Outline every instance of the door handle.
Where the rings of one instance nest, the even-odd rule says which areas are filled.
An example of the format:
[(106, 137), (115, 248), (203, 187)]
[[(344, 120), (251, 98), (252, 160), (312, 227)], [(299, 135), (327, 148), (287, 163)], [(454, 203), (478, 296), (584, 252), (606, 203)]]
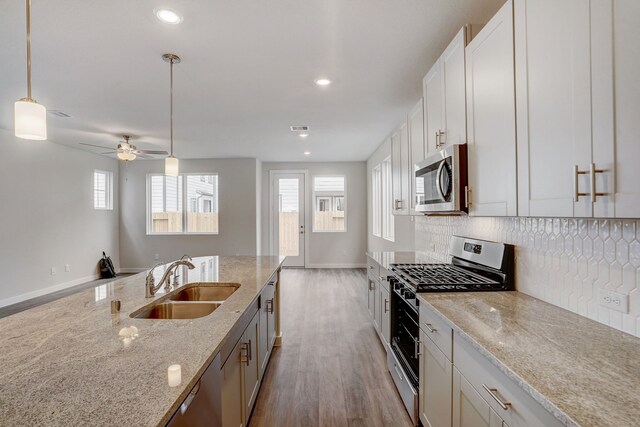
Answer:
[(198, 381), (185, 400), (182, 404), (180, 408), (181, 414), (184, 415), (195, 398), (199, 391), (201, 386), (201, 381)]
[(606, 172), (602, 169), (596, 169), (595, 163), (591, 163), (589, 172), (590, 176), (591, 194), (591, 202), (594, 203), (597, 201), (597, 196), (606, 196), (608, 193), (598, 193), (596, 189), (596, 174)]

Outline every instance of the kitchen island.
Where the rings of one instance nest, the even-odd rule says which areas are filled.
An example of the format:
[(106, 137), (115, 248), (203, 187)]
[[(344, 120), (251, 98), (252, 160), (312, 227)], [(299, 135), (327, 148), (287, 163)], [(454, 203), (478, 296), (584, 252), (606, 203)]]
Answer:
[[(131, 318), (130, 314), (167, 298), (162, 289), (152, 298), (145, 298), (145, 272), (114, 281), (0, 320), (0, 384), (0, 424), (5, 425), (108, 425), (163, 426), (170, 420), (214, 358), (233, 336), (235, 326), (249, 307), (254, 306), (264, 288), (277, 277), (284, 257), (258, 257), (215, 256), (193, 258), (194, 270), (181, 270), (178, 286), (198, 282), (235, 283), (241, 286), (209, 316), (187, 320), (145, 319)], [(179, 387), (168, 386), (167, 368), (175, 364), (181, 365), (181, 381)], [(115, 314), (111, 313), (111, 300), (121, 301), (121, 311)], [(153, 272), (158, 280), (163, 273), (163, 267)], [(279, 339), (281, 334), (278, 323), (276, 335)]]

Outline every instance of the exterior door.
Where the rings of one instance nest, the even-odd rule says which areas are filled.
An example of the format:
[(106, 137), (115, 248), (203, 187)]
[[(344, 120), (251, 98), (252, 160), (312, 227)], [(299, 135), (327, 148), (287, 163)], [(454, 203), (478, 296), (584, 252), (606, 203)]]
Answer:
[(273, 233), (272, 237), (273, 247), (272, 253), (286, 257), (283, 265), (293, 267), (305, 267), (305, 238), (306, 234), (304, 217), (305, 197), (305, 173), (274, 173), (273, 180), (272, 227)]

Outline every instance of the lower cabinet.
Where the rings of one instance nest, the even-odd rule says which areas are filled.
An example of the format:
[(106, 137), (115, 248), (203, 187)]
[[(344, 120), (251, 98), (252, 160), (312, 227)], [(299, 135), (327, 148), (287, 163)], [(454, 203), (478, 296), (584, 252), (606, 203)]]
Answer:
[(259, 338), (259, 344), (258, 348), (260, 364), (260, 378), (263, 375), (268, 363), (271, 352), (275, 343), (276, 335), (276, 328), (275, 315), (277, 302), (275, 296), (275, 285), (269, 284), (262, 293), (259, 315), (259, 325), (260, 329)]
[(222, 404), (222, 427), (241, 427), (245, 425), (244, 408), (244, 402), (243, 379), (242, 379), (244, 343), (241, 338), (235, 346), (222, 368), (222, 394), (221, 398)]
[[(385, 345), (390, 343), (390, 293), (389, 289), (385, 288), (384, 284), (381, 284), (379, 293), (380, 299), (380, 333), (382, 337)], [(385, 281), (388, 287), (388, 282)]]
[(379, 299), (378, 291), (379, 286), (378, 282), (370, 277), (368, 277), (368, 308), (369, 314), (374, 323), (375, 328), (379, 331), (379, 321), (380, 311), (378, 307)]
[(244, 353), (241, 362), (244, 363), (243, 369), (244, 375), (244, 385), (245, 423), (248, 419), (256, 399), (258, 393), (260, 382), (260, 369), (261, 365), (259, 360), (258, 353), (259, 323), (259, 315), (256, 313), (241, 339), (244, 347)]
[(454, 369), (453, 378), (453, 427), (508, 427), (490, 406), (475, 390), (471, 385), (460, 373), (457, 369)]
[(420, 372), (419, 413), (420, 419), (425, 427), (452, 427), (452, 380), (453, 364), (427, 335), (424, 331), (420, 328), (420, 341), (421, 345), (420, 356)]

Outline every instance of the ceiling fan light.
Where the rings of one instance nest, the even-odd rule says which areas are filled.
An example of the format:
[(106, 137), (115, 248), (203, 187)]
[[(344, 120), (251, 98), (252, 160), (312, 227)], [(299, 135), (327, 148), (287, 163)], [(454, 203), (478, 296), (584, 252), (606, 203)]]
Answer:
[(129, 160), (128, 155), (128, 153), (124, 151), (118, 151), (117, 154), (116, 153), (118, 159), (123, 160)]
[(46, 112), (46, 108), (34, 101), (29, 99), (20, 99), (14, 103), (14, 120), (15, 136), (22, 139), (39, 140), (47, 140)]
[(129, 151), (127, 160), (131, 161), (136, 159), (137, 155), (132, 152), (130, 152)]
[(179, 173), (179, 160), (173, 156), (172, 155), (166, 158), (165, 159), (165, 175), (168, 176), (177, 177)]

